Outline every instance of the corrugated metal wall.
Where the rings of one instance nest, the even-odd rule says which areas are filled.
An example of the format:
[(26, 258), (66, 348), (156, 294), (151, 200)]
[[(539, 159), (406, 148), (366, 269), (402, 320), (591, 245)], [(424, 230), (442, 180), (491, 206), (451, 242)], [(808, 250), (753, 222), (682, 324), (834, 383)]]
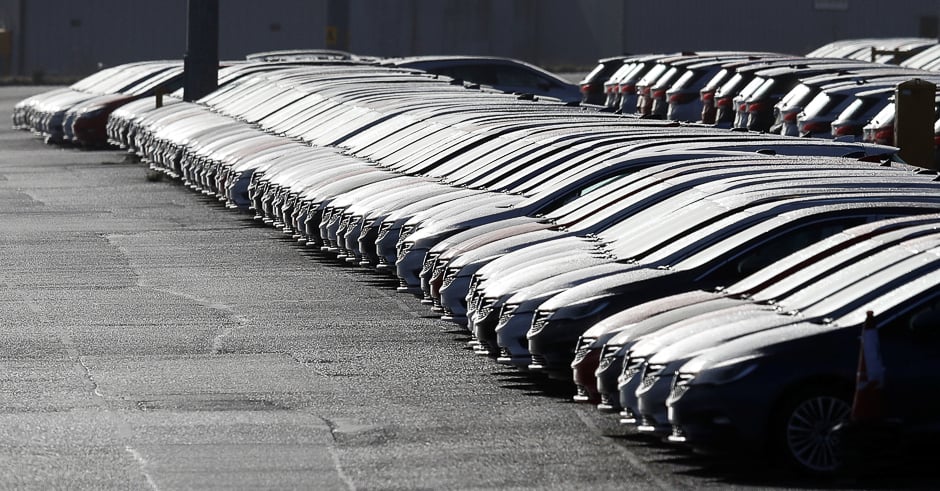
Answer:
[[(552, 67), (589, 65), (597, 58), (625, 52), (658, 52), (688, 49), (748, 49), (802, 53), (831, 40), (850, 37), (916, 36), (937, 28), (940, 0), (784, 0), (776, 2), (745, 0), (661, 0), (653, 3), (647, 0), (266, 0), (220, 0), (220, 57), (239, 58), (250, 52), (299, 47), (325, 47), (327, 7), (330, 3), (347, 1), (349, 49), (358, 53), (391, 56), (419, 54), (488, 54), (509, 56)], [(11, 65), (1, 69), (27, 75), (39, 71), (52, 75), (89, 73), (100, 64), (109, 65), (140, 59), (181, 58), (185, 51), (186, 0), (0, 0), (0, 26), (12, 31)]]
[[(937, 17), (940, 12), (940, 0), (783, 0), (779, 1), (717, 0), (698, 2), (687, 0), (660, 0), (653, 2), (638, 0), (626, 0), (627, 13), (624, 49), (633, 52), (675, 51), (680, 50), (742, 49), (763, 50), (802, 54), (830, 41), (849, 38), (880, 37), (937, 36)], [(934, 32), (923, 32), (921, 24), (926, 17)]]

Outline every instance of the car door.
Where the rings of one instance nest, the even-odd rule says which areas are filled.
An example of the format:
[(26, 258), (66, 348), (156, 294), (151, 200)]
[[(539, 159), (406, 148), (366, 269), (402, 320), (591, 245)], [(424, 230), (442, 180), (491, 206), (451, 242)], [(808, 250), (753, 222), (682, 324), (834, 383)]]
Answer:
[(901, 419), (905, 432), (940, 431), (940, 293), (934, 293), (908, 311), (878, 328), (882, 362), (885, 370), (884, 393), (885, 406), (889, 416)]

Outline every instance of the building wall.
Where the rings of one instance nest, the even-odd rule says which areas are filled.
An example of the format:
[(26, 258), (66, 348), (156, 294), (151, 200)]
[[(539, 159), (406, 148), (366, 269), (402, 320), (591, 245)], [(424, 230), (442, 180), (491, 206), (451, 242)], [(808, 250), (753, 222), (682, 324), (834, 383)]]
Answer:
[[(920, 36), (937, 37), (937, 17), (940, 12), (940, 0), (895, 0), (888, 2), (881, 0), (788, 0), (775, 2), (747, 0), (712, 0), (705, 2), (690, 0), (660, 0), (654, 3), (641, 0), (625, 0), (625, 27), (624, 51), (637, 53), (685, 50), (736, 49), (762, 50), (801, 54), (832, 41), (847, 38)], [(920, 26), (925, 17), (929, 26)], [(657, 13), (654, 17), (652, 5)]]
[[(386, 56), (433, 54), (488, 54), (514, 57), (555, 68), (591, 65), (597, 58), (627, 52), (634, 53), (716, 49), (744, 49), (803, 53), (829, 41), (841, 38), (936, 35), (940, 0), (788, 0), (779, 2), (740, 0), (541, 0), (220, 0), (220, 58), (238, 59), (250, 52), (289, 48), (325, 48), (329, 8), (343, 7), (343, 41), (352, 52)], [(9, 58), (0, 51), (0, 72), (21, 74), (82, 75), (98, 68), (141, 59), (181, 58), (186, 51), (186, 0), (0, 0), (0, 26), (13, 33)]]
[(617, 0), (404, 0), (392, 2), (376, 0), (350, 0), (349, 49), (353, 52), (383, 56), (397, 56), (439, 54), (462, 54), (495, 55), (521, 58), (537, 64), (553, 66), (590, 64), (600, 56), (620, 51), (623, 1)]
[[(90, 73), (99, 67), (146, 59), (182, 59), (186, 49), (186, 31), (187, 0), (0, 0), (0, 25), (12, 31), (10, 72), (27, 76), (39, 72), (49, 75), (80, 75)], [(220, 0), (219, 54), (222, 59), (242, 58), (249, 52), (298, 47), (323, 47), (325, 0)], [(4, 63), (0, 58), (0, 70)]]

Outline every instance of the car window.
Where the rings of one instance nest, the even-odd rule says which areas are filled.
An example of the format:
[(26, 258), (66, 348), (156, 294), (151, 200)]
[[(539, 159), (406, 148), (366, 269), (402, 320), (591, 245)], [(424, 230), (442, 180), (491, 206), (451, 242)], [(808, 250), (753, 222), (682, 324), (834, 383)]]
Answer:
[(762, 222), (729, 235), (719, 233), (700, 244), (692, 244), (696, 250), (691, 254), (687, 254), (686, 258), (675, 265), (676, 269), (689, 269), (704, 265), (730, 251), (741, 248), (741, 252), (710, 269), (705, 275), (715, 278), (739, 278), (743, 275), (750, 274), (796, 251), (837, 233), (850, 226), (858, 225), (865, 222), (865, 218), (835, 218), (835, 219), (807, 221), (800, 225), (790, 224), (778, 225), (776, 230), (766, 230), (770, 222)]
[[(605, 65), (602, 63), (599, 64), (584, 77), (583, 81), (600, 81), (595, 79), (601, 78), (601, 74), (610, 68), (609, 65)], [(614, 72), (621, 67), (617, 67), (610, 71)]]
[(658, 78), (656, 80), (653, 84), (654, 88), (659, 88), (664, 86), (668, 87), (678, 74), (680, 69), (677, 67), (672, 67)]
[(722, 85), (726, 78), (730, 75), (731, 71), (727, 68), (723, 68), (717, 73), (707, 82), (702, 90), (705, 91), (715, 91)]
[(675, 90), (683, 88), (691, 82), (696, 78), (696, 72), (690, 70), (686, 70), (675, 82), (672, 86), (671, 89)]
[(847, 96), (843, 94), (829, 94), (825, 92), (822, 92), (815, 97), (805, 108), (803, 112), (807, 117), (823, 116), (829, 114), (830, 111), (847, 98)]
[(533, 73), (518, 67), (503, 66), (505, 67), (497, 67), (495, 71), (496, 85), (523, 87), (542, 87), (547, 88), (553, 85), (550, 81)]
[(849, 106), (844, 109), (836, 119), (841, 120), (859, 119), (871, 110), (882, 99), (876, 98), (869, 98), (857, 98), (849, 104)]
[(893, 122), (895, 114), (895, 106), (893, 102), (886, 106), (877, 114), (872, 118), (871, 123), (874, 127), (888, 123)]
[(739, 98), (742, 100), (746, 100), (762, 85), (768, 81), (760, 77), (757, 77), (752, 80), (739, 92), (735, 98), (736, 100)]
[(814, 91), (814, 89), (804, 84), (800, 84), (789, 92), (786, 95), (780, 102), (781, 107), (786, 108), (792, 105), (802, 105), (806, 100)]
[(718, 98), (732, 96), (738, 92), (738, 88), (745, 82), (745, 74), (737, 73), (733, 76), (719, 88), (716, 94)]
[(751, 96), (752, 99), (763, 99), (768, 97), (772, 94), (772, 90), (776, 84), (776, 80), (772, 78), (768, 79), (755, 90)]
[(890, 342), (896, 339), (914, 338), (919, 341), (929, 342), (933, 344), (940, 343), (940, 296), (934, 295), (906, 312), (891, 319), (879, 326), (879, 334), (883, 340)]
[(645, 74), (643, 76), (638, 83), (638, 85), (649, 86), (656, 80), (667, 70), (667, 66), (662, 64), (658, 64), (651, 69)]
[(468, 82), (489, 85), (493, 85), (497, 84), (497, 77), (494, 68), (475, 65), (460, 65), (432, 70), (436, 73), (448, 76), (452, 78), (463, 80)]
[(797, 230), (791, 230), (769, 238), (765, 236), (762, 242), (752, 246), (747, 250), (728, 261), (714, 270), (708, 275), (717, 278), (738, 277), (751, 274), (801, 249), (840, 232), (846, 228), (864, 223), (864, 218), (855, 218), (839, 220), (827, 223), (810, 223)]

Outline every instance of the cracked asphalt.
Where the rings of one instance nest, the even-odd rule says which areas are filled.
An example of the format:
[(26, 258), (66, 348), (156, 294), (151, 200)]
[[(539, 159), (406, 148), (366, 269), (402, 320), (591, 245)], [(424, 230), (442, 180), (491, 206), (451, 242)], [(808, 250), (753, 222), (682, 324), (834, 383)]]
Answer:
[[(466, 349), (467, 336), (433, 317), (416, 300), (395, 293), (391, 281), (357, 268), (345, 266), (175, 183), (147, 181), (145, 167), (117, 151), (93, 151), (47, 146), (36, 136), (1, 125), (0, 132), (0, 346), (0, 488), (35, 489), (285, 489), (674, 489), (779, 486), (761, 471), (753, 475), (724, 467), (623, 431), (611, 416), (568, 401), (566, 391), (502, 368)], [(0, 87), (0, 120), (8, 121), (13, 103), (46, 87)]]

